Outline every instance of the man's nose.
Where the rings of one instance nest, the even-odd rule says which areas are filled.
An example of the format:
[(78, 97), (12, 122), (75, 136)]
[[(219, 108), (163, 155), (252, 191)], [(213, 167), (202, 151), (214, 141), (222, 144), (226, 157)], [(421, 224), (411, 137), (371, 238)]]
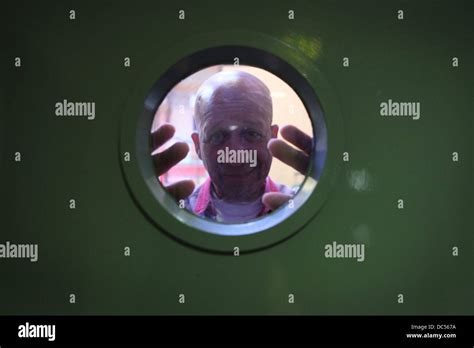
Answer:
[(225, 145), (226, 146), (230, 148), (228, 149), (238, 150), (242, 149), (246, 149), (245, 143), (242, 140), (238, 133), (234, 132), (233, 131), (227, 142)]

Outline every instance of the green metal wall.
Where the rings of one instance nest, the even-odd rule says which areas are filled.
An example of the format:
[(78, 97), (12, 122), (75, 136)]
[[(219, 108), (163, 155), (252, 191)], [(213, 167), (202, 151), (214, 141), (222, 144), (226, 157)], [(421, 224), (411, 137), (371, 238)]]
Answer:
[[(470, 1), (237, 1), (142, 1), (80, 1), (32, 2), (5, 3), (3, 10), (1, 65), (2, 102), (0, 111), (1, 207), (0, 243), (39, 243), (39, 262), (0, 258), (0, 314), (452, 314), (473, 314), (474, 306), (472, 203), (473, 31), (473, 7)], [(313, 68), (326, 82), (318, 93), (327, 112), (329, 144), (328, 169), (310, 200), (317, 205), (319, 193), (325, 196), (319, 210), (297, 234), (273, 247), (235, 257), (202, 251), (179, 243), (146, 218), (130, 194), (121, 161), (124, 134), (134, 139), (136, 128), (124, 129), (123, 124), (134, 124), (141, 113), (145, 96), (162, 73), (185, 55), (218, 44), (240, 44), (254, 32), (248, 46), (269, 49), (302, 72)], [(64, 100), (96, 102), (96, 120), (56, 118), (54, 103)], [(421, 102), (421, 119), (380, 117), (379, 104), (389, 99)], [(324, 258), (325, 243), (365, 243), (365, 261)], [(157, 209), (159, 222), (179, 233), (180, 222)], [(131, 146), (130, 170), (137, 172), (136, 150)], [(264, 233), (279, 233), (292, 227), (284, 224)], [(244, 237), (229, 237), (232, 244), (246, 243)], [(22, 68), (14, 67), (14, 57), (22, 57)], [(131, 57), (131, 68), (123, 67), (123, 57)], [(342, 162), (342, 150), (350, 153), (350, 162)], [(71, 197), (77, 200), (77, 209), (68, 209)], [(186, 20), (178, 20), (179, 9), (186, 10)], [(342, 66), (342, 57), (350, 57), (350, 67)], [(186, 295), (186, 304), (177, 302), (180, 292)], [(22, 162), (13, 161), (17, 150), (22, 153)], [(69, 9), (76, 10), (76, 20), (69, 20)], [(288, 10), (295, 10), (295, 20), (288, 20)], [(452, 57), (459, 57), (459, 67), (452, 67)], [(132, 248), (130, 257), (123, 256), (125, 246)], [(404, 20), (397, 19), (397, 10), (404, 10)], [(459, 162), (452, 161), (452, 152), (459, 152)], [(397, 199), (404, 199), (404, 209), (397, 208)], [(69, 294), (76, 294), (76, 304), (69, 303)], [(289, 293), (295, 296), (295, 304), (288, 304)], [(404, 304), (397, 303), (399, 293), (404, 295)], [(459, 247), (459, 256), (452, 256), (454, 247)]]

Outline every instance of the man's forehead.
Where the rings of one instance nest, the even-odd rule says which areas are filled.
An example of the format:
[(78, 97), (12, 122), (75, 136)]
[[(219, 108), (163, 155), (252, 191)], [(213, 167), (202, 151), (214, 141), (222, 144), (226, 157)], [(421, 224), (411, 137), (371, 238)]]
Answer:
[(207, 118), (203, 120), (202, 128), (204, 132), (211, 131), (217, 129), (232, 131), (244, 128), (264, 129), (269, 126), (268, 122), (262, 118), (250, 118), (252, 117), (246, 118), (219, 118)]

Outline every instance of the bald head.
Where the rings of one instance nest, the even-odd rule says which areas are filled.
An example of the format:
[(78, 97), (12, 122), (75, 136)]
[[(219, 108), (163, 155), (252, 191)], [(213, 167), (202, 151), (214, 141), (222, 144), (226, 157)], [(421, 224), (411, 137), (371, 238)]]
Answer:
[(202, 124), (210, 117), (225, 117), (225, 115), (215, 113), (213, 109), (218, 109), (225, 108), (230, 111), (235, 109), (239, 109), (243, 112), (252, 112), (256, 117), (263, 118), (269, 126), (272, 121), (272, 102), (269, 89), (261, 80), (251, 74), (241, 71), (225, 71), (213, 75), (202, 84), (197, 93), (195, 107), (195, 121), (198, 129), (200, 129)]

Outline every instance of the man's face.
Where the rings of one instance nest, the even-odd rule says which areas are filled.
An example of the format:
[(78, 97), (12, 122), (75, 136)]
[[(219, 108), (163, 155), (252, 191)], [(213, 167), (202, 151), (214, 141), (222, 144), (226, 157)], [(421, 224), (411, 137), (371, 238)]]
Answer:
[[(264, 193), (265, 181), (270, 169), (272, 158), (267, 148), (267, 144), (271, 137), (276, 137), (278, 130), (278, 126), (271, 126), (271, 109), (266, 111), (247, 98), (246, 91), (231, 90), (221, 91), (206, 108), (201, 118), (199, 134), (193, 133), (193, 139), (198, 155), (202, 159), (210, 177), (218, 197), (229, 202), (248, 202), (257, 200)], [(255, 156), (253, 163), (228, 163), (232, 158), (222, 154), (230, 154), (234, 149), (236, 157), (240, 149), (240, 155), (246, 153), (246, 159), (251, 159)]]

